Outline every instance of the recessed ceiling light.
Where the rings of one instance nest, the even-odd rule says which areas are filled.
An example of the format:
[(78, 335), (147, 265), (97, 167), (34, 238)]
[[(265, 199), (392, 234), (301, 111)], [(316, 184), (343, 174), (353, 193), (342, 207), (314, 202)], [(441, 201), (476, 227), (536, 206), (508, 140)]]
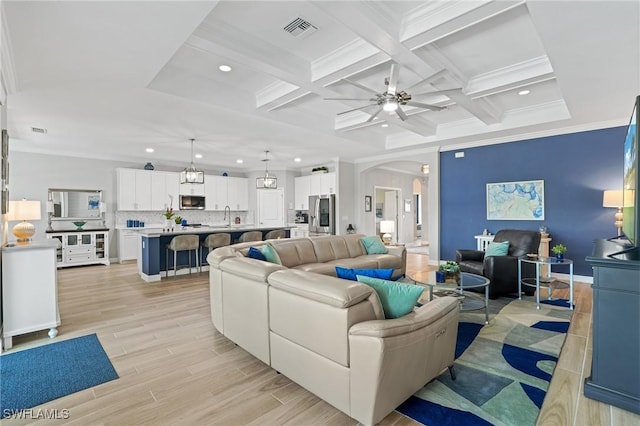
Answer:
[(294, 157), (294, 162), (301, 162), (301, 158), (297, 158), (299, 157), (295, 158)]
[(380, 126), (384, 128), (388, 127), (390, 126), (386, 123), (384, 123)]
[(524, 95), (528, 95), (530, 92), (530, 90), (522, 90), (517, 93), (522, 96)]
[(195, 158), (199, 159), (203, 158), (203, 155), (201, 154), (195, 154)]
[(238, 159), (237, 158), (236, 163), (241, 164), (243, 163), (243, 160), (242, 159)]
[(219, 68), (219, 70), (223, 72), (227, 72), (231, 71), (232, 68), (228, 65), (220, 65)]
[(154, 149), (152, 148), (147, 148), (144, 150), (148, 153), (153, 153), (154, 151)]

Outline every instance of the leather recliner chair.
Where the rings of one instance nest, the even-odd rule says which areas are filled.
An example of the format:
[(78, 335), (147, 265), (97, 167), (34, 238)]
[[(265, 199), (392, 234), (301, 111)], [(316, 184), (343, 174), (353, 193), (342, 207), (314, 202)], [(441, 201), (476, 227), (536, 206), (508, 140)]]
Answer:
[[(518, 258), (527, 254), (538, 253), (541, 236), (539, 232), (527, 230), (505, 229), (497, 232), (493, 241), (498, 242), (509, 241), (509, 247), (508, 254), (504, 256), (485, 256), (485, 252), (477, 250), (463, 249), (456, 250), (456, 259), (462, 272), (468, 272), (484, 276), (490, 280), (489, 291), (489, 298), (494, 299), (506, 294), (517, 293), (518, 289)], [(536, 278), (535, 265), (531, 263), (522, 263), (522, 278)], [(534, 288), (523, 286), (525, 293), (531, 296), (535, 292)]]

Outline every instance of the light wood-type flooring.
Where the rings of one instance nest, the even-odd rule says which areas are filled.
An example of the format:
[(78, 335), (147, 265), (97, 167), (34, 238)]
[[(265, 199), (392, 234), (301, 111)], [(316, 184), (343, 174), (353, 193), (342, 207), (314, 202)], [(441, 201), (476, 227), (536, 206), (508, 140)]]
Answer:
[[(56, 341), (89, 334), (96, 333), (121, 378), (44, 404), (36, 408), (68, 410), (69, 418), (65, 420), (39, 420), (47, 423), (119, 425), (160, 424), (189, 425), (281, 425), (356, 425), (355, 421), (259, 361), (218, 333), (210, 322), (208, 273), (179, 276), (157, 283), (146, 283), (138, 277), (135, 263), (62, 269), (58, 271), (61, 324)], [(591, 290), (588, 284), (578, 284), (576, 290), (577, 306), (563, 350), (538, 421), (539, 425), (640, 425), (640, 417), (617, 408), (582, 397), (583, 376), (590, 371), (591, 347)], [(50, 343), (45, 331), (15, 337), (13, 351)], [(408, 254), (408, 271), (428, 268), (428, 256), (421, 254)], [(417, 423), (395, 412), (382, 421), (381, 425), (413, 425)], [(34, 420), (2, 420), (7, 425), (30, 423)]]

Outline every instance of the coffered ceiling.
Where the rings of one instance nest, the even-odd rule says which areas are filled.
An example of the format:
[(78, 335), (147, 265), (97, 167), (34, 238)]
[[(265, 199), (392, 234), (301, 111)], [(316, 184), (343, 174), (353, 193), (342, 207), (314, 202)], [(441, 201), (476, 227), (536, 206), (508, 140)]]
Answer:
[[(305, 169), (339, 158), (350, 162), (383, 155), (408, 159), (418, 150), (443, 149), (626, 124), (635, 97), (640, 91), (640, 7), (638, 1), (322, 1), (114, 2), (4, 1), (3, 67), (8, 95), (8, 127), (14, 150), (184, 166), (189, 160), (189, 138), (195, 138), (196, 165), (206, 169), (260, 170), (264, 150), (271, 151), (270, 169)], [(373, 102), (324, 98), (375, 98), (375, 93), (385, 93), (392, 63), (398, 71), (397, 91), (407, 91), (414, 101), (444, 108), (438, 111), (401, 105), (406, 120), (383, 111), (369, 121), (378, 108)], [(219, 65), (230, 65), (231, 72), (220, 72)], [(46, 129), (46, 134), (32, 132), (32, 127)]]

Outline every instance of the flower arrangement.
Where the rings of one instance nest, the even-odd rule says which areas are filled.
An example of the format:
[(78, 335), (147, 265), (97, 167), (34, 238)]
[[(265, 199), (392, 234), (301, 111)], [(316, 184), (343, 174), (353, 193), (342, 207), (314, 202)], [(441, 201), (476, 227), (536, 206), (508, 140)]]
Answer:
[(163, 214), (164, 217), (168, 220), (172, 219), (173, 218), (175, 214), (172, 208), (173, 207), (168, 207), (164, 213)]
[(181, 216), (175, 216), (174, 220), (177, 225), (181, 224), (182, 220)]
[(439, 270), (448, 273), (459, 273), (460, 271), (460, 266), (454, 261), (447, 261), (443, 264), (439, 265)]
[(566, 253), (567, 249), (563, 244), (557, 244), (553, 246), (551, 250), (554, 254), (559, 255), (557, 254), (562, 254)]
[(173, 209), (172, 206), (173, 200), (173, 196), (171, 195), (169, 195), (170, 203), (163, 215), (167, 220), (169, 220), (173, 218), (175, 214)]

